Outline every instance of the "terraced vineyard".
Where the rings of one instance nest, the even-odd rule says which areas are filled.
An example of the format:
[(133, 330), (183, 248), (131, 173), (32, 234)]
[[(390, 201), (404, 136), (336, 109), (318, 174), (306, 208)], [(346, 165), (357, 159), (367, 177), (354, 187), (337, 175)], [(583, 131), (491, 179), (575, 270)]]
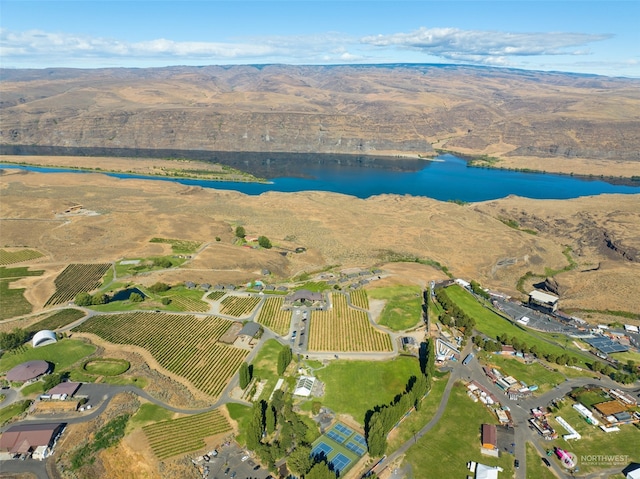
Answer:
[(223, 291), (212, 291), (207, 297), (208, 299), (214, 301), (221, 300), (219, 299), (223, 298), (226, 293)]
[(112, 343), (136, 345), (148, 350), (160, 365), (169, 371), (185, 378), (201, 391), (214, 397), (219, 395), (231, 378), (236, 372), (247, 355), (248, 351), (219, 343), (218, 340), (228, 329), (233, 322), (213, 316), (201, 320), (192, 315), (183, 315), (146, 312), (138, 312), (113, 315), (101, 315), (95, 316), (76, 328), (75, 331), (92, 333)]
[(0, 265), (5, 265), (17, 263), (34, 259), (39, 258), (44, 255), (38, 251), (29, 249), (23, 249), (16, 251), (8, 251), (4, 249), (0, 249)]
[(167, 296), (171, 301), (171, 305), (182, 311), (186, 311), (205, 312), (209, 310), (210, 306), (209, 304), (201, 300), (183, 296), (176, 295), (174, 296)]
[(254, 308), (258, 305), (261, 300), (259, 297), (253, 297), (230, 295), (221, 301), (221, 306), (220, 313), (223, 314), (235, 317), (240, 317), (245, 316), (252, 312)]
[(231, 431), (231, 426), (219, 410), (215, 409), (209, 412), (151, 424), (143, 427), (144, 432), (152, 450), (159, 460), (164, 459), (181, 454), (185, 454), (206, 447), (204, 438)]
[(104, 264), (70, 264), (62, 271), (54, 281), (56, 287), (56, 291), (46, 302), (44, 306), (61, 304), (73, 300), (78, 293), (91, 291), (101, 286), (101, 279), (111, 266), (108, 262)]
[(256, 321), (280, 335), (285, 335), (289, 330), (291, 319), (291, 311), (281, 309), (284, 302), (283, 297), (268, 297), (263, 305)]
[(352, 305), (363, 309), (368, 310), (369, 306), (368, 298), (366, 290), (361, 289), (350, 292), (350, 300)]
[(332, 309), (325, 311), (312, 311), (309, 329), (309, 350), (318, 351), (360, 351), (364, 352), (377, 351), (392, 351), (392, 344), (389, 335), (374, 328), (369, 322), (366, 312), (348, 307), (345, 294), (332, 293)]

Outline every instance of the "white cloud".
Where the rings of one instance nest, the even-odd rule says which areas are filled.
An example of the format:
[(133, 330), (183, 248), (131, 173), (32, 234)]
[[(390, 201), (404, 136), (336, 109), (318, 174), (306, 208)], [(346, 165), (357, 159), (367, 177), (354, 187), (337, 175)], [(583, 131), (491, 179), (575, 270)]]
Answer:
[(382, 48), (398, 48), (416, 50), (426, 54), (456, 61), (469, 61), (490, 64), (502, 64), (510, 57), (542, 55), (582, 55), (589, 53), (585, 50), (570, 50), (576, 47), (582, 47), (588, 43), (609, 39), (613, 35), (553, 32), (537, 33), (512, 33), (489, 31), (462, 30), (454, 28), (434, 28), (428, 29), (423, 27), (413, 32), (384, 35), (364, 36), (360, 41), (364, 44)]

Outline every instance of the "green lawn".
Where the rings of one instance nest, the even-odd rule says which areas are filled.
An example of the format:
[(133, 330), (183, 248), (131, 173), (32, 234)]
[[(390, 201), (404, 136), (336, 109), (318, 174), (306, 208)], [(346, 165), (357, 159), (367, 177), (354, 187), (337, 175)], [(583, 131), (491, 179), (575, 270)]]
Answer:
[(531, 443), (527, 442), (526, 447), (526, 465), (527, 469), (526, 473), (526, 477), (541, 479), (556, 479), (556, 477), (547, 466), (543, 463), (541, 458), (536, 449)]
[(68, 368), (82, 359), (95, 352), (96, 347), (92, 345), (79, 340), (64, 339), (56, 343), (36, 348), (28, 346), (23, 348), (17, 353), (5, 353), (0, 360), (0, 371), (7, 371), (19, 364), (31, 360), (44, 360), (54, 364), (56, 372), (60, 372)]
[(172, 419), (174, 415), (174, 413), (157, 405), (150, 403), (142, 403), (138, 410), (130, 419), (127, 428), (130, 431), (150, 423)]
[(589, 408), (596, 404), (607, 401), (611, 399), (600, 389), (590, 390), (583, 389), (576, 391), (576, 397), (577, 401)]
[(129, 369), (130, 365), (128, 361), (122, 359), (104, 358), (97, 358), (84, 363), (84, 370), (90, 374), (96, 375), (113, 376), (117, 376), (125, 372)]
[(529, 347), (536, 346), (540, 354), (547, 354), (552, 353), (558, 356), (564, 354), (575, 357), (578, 361), (578, 366), (586, 367), (587, 357), (579, 353), (574, 349), (565, 349), (564, 344), (560, 345), (547, 341), (539, 334), (530, 330), (526, 330), (519, 327), (492, 311), (482, 305), (469, 293), (457, 285), (454, 285), (447, 288), (447, 293), (451, 300), (455, 302), (462, 310), (475, 319), (477, 330), (494, 339), (504, 333), (509, 337), (515, 337), (520, 341), (527, 344)]
[(390, 361), (350, 361), (342, 360), (334, 361), (325, 368), (316, 371), (317, 377), (325, 383), (325, 395), (322, 399), (323, 404), (338, 413), (350, 414), (358, 423), (363, 424), (366, 411), (378, 405), (387, 404), (392, 401), (395, 396), (404, 392), (409, 378), (421, 374), (417, 357), (399, 357)]
[(28, 397), (34, 395), (39, 395), (44, 393), (44, 383), (40, 381), (34, 383), (24, 387), (19, 391), (23, 397)]
[(514, 357), (508, 357), (492, 354), (483, 354), (484, 362), (491, 367), (497, 367), (503, 374), (512, 376), (516, 379), (524, 382), (528, 385), (538, 385), (539, 389), (535, 394), (542, 394), (554, 388), (554, 386), (565, 381), (565, 377), (561, 373), (548, 370), (538, 363), (526, 364), (522, 361)]
[(20, 401), (0, 409), (0, 426), (4, 425), (7, 421), (25, 411), (29, 406), (30, 401)]
[(413, 438), (414, 433), (418, 431), (431, 420), (440, 404), (448, 379), (448, 373), (446, 376), (434, 379), (431, 390), (427, 397), (423, 399), (420, 409), (411, 413), (390, 436), (388, 442), (388, 451), (394, 451), (407, 441)]
[(513, 477), (513, 455), (505, 454), (499, 458), (483, 456), (480, 451), (480, 430), (483, 423), (497, 424), (497, 420), (481, 402), (473, 403), (466, 394), (466, 389), (461, 383), (457, 383), (452, 390), (445, 413), (441, 419), (432, 429), (407, 451), (406, 459), (411, 465), (414, 471), (429, 471), (422, 477), (447, 478), (463, 478), (470, 474), (466, 467), (467, 461), (475, 461), (491, 466), (501, 466), (505, 471), (499, 477), (508, 478)]
[(260, 350), (255, 357), (251, 364), (253, 367), (253, 377), (263, 380), (268, 380), (264, 388), (260, 398), (267, 400), (276, 384), (279, 377), (277, 374), (277, 366), (278, 354), (284, 347), (279, 342), (274, 339), (270, 339), (264, 343)]
[(570, 399), (566, 399), (557, 413), (553, 413), (552, 417), (560, 416), (570, 424), (576, 431), (582, 435), (581, 439), (568, 442), (562, 439), (562, 435), (567, 433), (563, 427), (553, 419), (550, 422), (560, 437), (553, 441), (549, 441), (549, 448), (556, 446), (574, 453), (579, 460), (583, 456), (597, 455), (610, 456), (626, 456), (624, 463), (604, 464), (591, 463), (578, 460), (578, 465), (581, 474), (595, 472), (601, 469), (608, 469), (619, 466), (621, 468), (625, 467), (630, 462), (640, 462), (640, 450), (638, 446), (640, 438), (640, 430), (632, 425), (622, 425), (619, 432), (606, 433), (596, 426), (589, 424), (571, 406), (575, 403)]
[(252, 408), (241, 404), (233, 403), (227, 403), (226, 407), (232, 420), (237, 421), (239, 434), (235, 437), (237, 442), (242, 445), (247, 443), (243, 432), (249, 430), (249, 424), (252, 418)]
[(379, 300), (385, 300), (385, 305), (378, 323), (396, 331), (400, 331), (409, 329), (417, 325), (422, 319), (422, 292), (421, 288), (413, 286), (395, 286), (391, 287), (378, 288), (367, 290), (368, 298)]

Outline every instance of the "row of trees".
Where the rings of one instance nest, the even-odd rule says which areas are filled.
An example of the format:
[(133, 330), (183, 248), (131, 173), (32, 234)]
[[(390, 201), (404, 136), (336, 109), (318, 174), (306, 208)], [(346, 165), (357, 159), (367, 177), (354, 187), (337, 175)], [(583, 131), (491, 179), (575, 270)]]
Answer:
[(240, 388), (244, 389), (248, 386), (251, 381), (253, 374), (253, 367), (249, 366), (247, 362), (243, 362), (240, 367), (239, 372), (239, 384)]
[(85, 306), (106, 304), (110, 302), (110, 298), (107, 294), (101, 293), (96, 293), (94, 296), (86, 292), (81, 292), (76, 295), (74, 301), (76, 305), (81, 306)]
[(446, 288), (440, 288), (435, 291), (436, 298), (445, 311), (444, 313), (439, 316), (439, 320), (444, 324), (448, 326), (454, 326), (462, 331), (466, 340), (471, 336), (476, 323), (474, 319), (468, 315), (453, 301), (449, 297), (446, 291)]
[(277, 363), (277, 374), (282, 375), (287, 368), (291, 362), (293, 357), (291, 348), (285, 346), (279, 353)]
[(473, 280), (470, 283), (471, 291), (472, 289), (473, 293), (485, 299), (490, 299), (490, 295), (483, 289), (479, 283)]
[(368, 411), (365, 417), (365, 431), (369, 452), (373, 456), (379, 457), (385, 453), (387, 445), (386, 437), (391, 430), (398, 422), (406, 414), (413, 408), (418, 410), (425, 395), (429, 392), (433, 375), (435, 371), (435, 355), (433, 338), (429, 340), (421, 346), (420, 360), (422, 374), (411, 377), (404, 392), (387, 405), (376, 406), (373, 410)]

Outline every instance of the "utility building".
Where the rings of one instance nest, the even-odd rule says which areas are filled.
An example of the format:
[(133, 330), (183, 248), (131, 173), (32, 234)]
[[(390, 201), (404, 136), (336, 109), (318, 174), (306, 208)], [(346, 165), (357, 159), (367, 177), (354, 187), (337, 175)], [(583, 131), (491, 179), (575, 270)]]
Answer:
[(546, 312), (555, 312), (558, 307), (558, 302), (559, 298), (550, 294), (546, 293), (536, 290), (529, 293), (529, 300), (528, 302), (530, 307)]

